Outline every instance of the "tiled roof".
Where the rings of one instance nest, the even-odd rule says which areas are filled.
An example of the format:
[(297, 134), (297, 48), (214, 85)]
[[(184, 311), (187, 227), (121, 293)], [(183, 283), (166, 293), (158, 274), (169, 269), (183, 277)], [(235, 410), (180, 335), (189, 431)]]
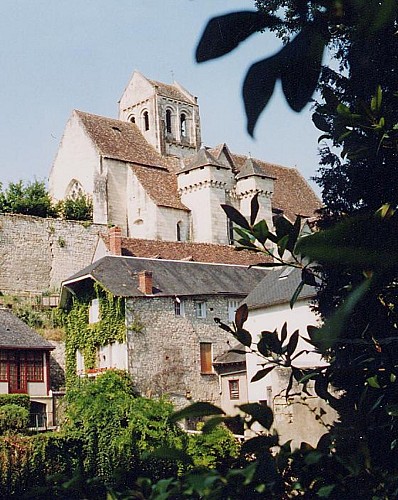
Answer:
[(185, 172), (199, 168), (205, 166), (214, 166), (218, 168), (228, 169), (228, 167), (219, 162), (207, 149), (201, 148), (197, 153), (192, 156), (188, 158), (184, 159), (184, 167), (180, 172)]
[(39, 335), (18, 318), (10, 311), (5, 309), (0, 309), (0, 349), (8, 348), (31, 349), (37, 349), (50, 350), (55, 349), (53, 345)]
[(82, 286), (84, 290), (84, 281), (93, 279), (98, 282), (115, 296), (130, 297), (140, 297), (144, 295), (138, 288), (138, 273), (142, 271), (150, 271), (153, 275), (153, 296), (197, 296), (221, 294), (244, 297), (253, 289), (266, 273), (265, 269), (239, 266), (167, 260), (106, 256), (77, 273), (63, 283), (67, 288), (76, 291)]
[[(255, 309), (263, 307), (268, 307), (272, 305), (289, 303), (301, 280), (301, 270), (296, 268), (291, 268), (283, 267), (269, 272), (263, 279), (251, 292), (244, 301), (250, 309)], [(316, 292), (316, 288), (305, 284), (298, 299), (310, 298), (314, 298)]]
[(132, 163), (166, 168), (162, 158), (150, 144), (145, 139), (138, 128), (135, 124), (118, 120), (90, 114), (75, 110), (76, 115), (78, 116), (89, 136), (97, 148), (100, 154), (106, 157)]
[(255, 175), (256, 176), (263, 176), (265, 175), (272, 178), (272, 176), (267, 173), (266, 175), (265, 173), (265, 169), (259, 166), (256, 160), (252, 160), (254, 159), (250, 157), (248, 157), (241, 168), (239, 172), (236, 176), (236, 179), (240, 179), (251, 176)]
[[(126, 256), (130, 256), (152, 258), (160, 258), (168, 260), (189, 260), (197, 262), (219, 263), (248, 266), (257, 264), (261, 262), (271, 262), (270, 257), (245, 250), (237, 251), (233, 246), (204, 243), (176, 242), (170, 241), (163, 241), (129, 238), (122, 238), (122, 254)], [(108, 248), (108, 236), (103, 236), (104, 242)]]
[(178, 194), (177, 185), (177, 177), (172, 173), (170, 173), (166, 170), (151, 167), (137, 166), (131, 166), (137, 178), (149, 196), (157, 205), (189, 211), (189, 209), (182, 203)]
[[(266, 175), (275, 178), (274, 189), (274, 193), (272, 197), (272, 207), (283, 210), (284, 214), (291, 220), (294, 221), (297, 214), (309, 217), (313, 216), (315, 211), (321, 207), (321, 202), (309, 185), (296, 168), (289, 168), (269, 163), (256, 159), (256, 164), (263, 169)], [(237, 169), (241, 170), (247, 158), (246, 156), (233, 154), (232, 156)]]
[(189, 99), (187, 95), (181, 91), (177, 85), (173, 84), (167, 84), (153, 80), (148, 79), (149, 82), (157, 88), (157, 93), (161, 95), (175, 100), (193, 104), (191, 103), (195, 101), (193, 99)]

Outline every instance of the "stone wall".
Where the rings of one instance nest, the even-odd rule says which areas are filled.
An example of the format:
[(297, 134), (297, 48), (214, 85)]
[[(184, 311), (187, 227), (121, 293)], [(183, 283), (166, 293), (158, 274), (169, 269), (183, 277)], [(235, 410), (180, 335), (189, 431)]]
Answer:
[[(229, 349), (234, 340), (232, 336), (217, 326), (213, 317), (219, 317), (223, 322), (228, 323), (228, 299), (224, 297), (207, 296), (206, 300), (207, 318), (197, 318), (195, 314), (195, 297), (184, 300), (185, 316), (175, 316), (174, 297), (128, 299), (126, 304), (127, 336), (129, 355), (129, 370), (139, 390), (148, 396), (168, 393), (176, 405), (181, 406), (188, 404), (190, 400), (195, 401), (207, 401), (220, 405), (220, 387), (217, 373), (201, 374), (200, 342), (212, 343), (213, 359)], [(139, 331), (134, 331), (131, 327), (134, 323), (140, 325)], [(204, 299), (197, 297), (198, 302)]]
[(107, 229), (106, 225), (89, 224), (73, 221), (66, 221), (58, 219), (44, 218), (14, 214), (0, 214), (0, 291), (4, 294), (40, 294), (44, 292), (59, 290), (61, 282), (91, 263), (100, 232), (105, 233)]

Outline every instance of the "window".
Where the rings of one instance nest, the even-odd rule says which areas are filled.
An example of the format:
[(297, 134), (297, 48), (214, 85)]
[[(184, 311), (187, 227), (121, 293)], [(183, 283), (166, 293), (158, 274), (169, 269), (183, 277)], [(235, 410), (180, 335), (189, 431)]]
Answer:
[(2, 381), (6, 381), (8, 380), (7, 371), (7, 352), (5, 351), (0, 351), (0, 380)]
[(229, 380), (229, 389), (230, 399), (233, 400), (238, 400), (240, 396), (239, 391), (239, 380), (237, 379), (233, 379), (235, 380)]
[(43, 367), (43, 352), (36, 352), (32, 351), (26, 353), (27, 372), (27, 382), (43, 382), (44, 378)]
[(181, 300), (177, 297), (175, 300), (174, 304), (175, 314), (177, 316), (185, 316), (185, 306), (184, 301)]
[(89, 310), (89, 322), (90, 324), (97, 323), (99, 320), (99, 300), (98, 298), (92, 300)]
[(200, 302), (195, 302), (195, 314), (197, 318), (206, 318), (206, 302), (202, 302), (202, 301)]
[(183, 222), (179, 221), (176, 226), (176, 231), (177, 241), (182, 241), (181, 231), (182, 227), (182, 223)]
[(207, 374), (212, 373), (213, 373), (212, 358), (212, 344), (208, 342), (201, 342), (200, 345), (200, 353), (201, 373)]
[(238, 308), (239, 303), (238, 300), (228, 300), (228, 318), (229, 322), (233, 322), (235, 319), (235, 313)]
[(182, 138), (187, 136), (187, 127), (186, 116), (183, 112), (180, 116), (180, 130)]
[(143, 113), (144, 125), (144, 130), (147, 131), (149, 130), (149, 116), (148, 111), (146, 111)]
[(172, 110), (168, 109), (166, 111), (166, 133), (170, 134), (171, 132), (172, 134), (172, 120), (171, 111)]

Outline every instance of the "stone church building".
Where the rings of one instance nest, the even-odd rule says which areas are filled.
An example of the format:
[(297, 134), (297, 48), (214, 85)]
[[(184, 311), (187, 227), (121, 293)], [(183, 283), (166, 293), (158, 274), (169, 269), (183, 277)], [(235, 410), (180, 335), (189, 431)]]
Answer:
[(229, 203), (247, 216), (250, 211), (250, 202), (254, 194), (259, 193), (260, 209), (259, 218), (263, 218), (272, 226), (272, 215), (281, 214), (292, 220), (296, 214), (311, 217), (320, 205), (318, 198), (298, 171), (240, 155), (233, 154), (225, 143), (213, 148), (204, 147), (201, 142), (201, 126), (197, 98), (177, 83), (166, 84), (151, 80), (135, 71), (120, 100), (118, 120), (74, 110), (68, 122), (50, 174), (49, 185), (51, 196), (57, 200), (83, 193), (93, 198), (93, 223), (119, 226), (124, 237), (153, 240), (209, 243), (227, 245), (233, 242), (232, 228), (220, 205)]

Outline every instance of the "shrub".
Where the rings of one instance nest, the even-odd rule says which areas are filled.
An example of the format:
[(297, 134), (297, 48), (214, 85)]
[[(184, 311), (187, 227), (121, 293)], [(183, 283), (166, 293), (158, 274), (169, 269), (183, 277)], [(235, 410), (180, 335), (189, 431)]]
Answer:
[(93, 215), (93, 206), (91, 198), (83, 194), (81, 194), (74, 198), (69, 197), (62, 201), (56, 206), (58, 210), (64, 219), (70, 220), (87, 221), (92, 221)]
[(0, 434), (9, 433), (13, 433), (22, 431), (27, 428), (29, 420), (29, 411), (25, 408), (16, 404), (7, 404), (0, 407)]
[(28, 412), (30, 409), (30, 400), (28, 395), (24, 394), (0, 394), (0, 408), (5, 405), (16, 405), (26, 409)]

